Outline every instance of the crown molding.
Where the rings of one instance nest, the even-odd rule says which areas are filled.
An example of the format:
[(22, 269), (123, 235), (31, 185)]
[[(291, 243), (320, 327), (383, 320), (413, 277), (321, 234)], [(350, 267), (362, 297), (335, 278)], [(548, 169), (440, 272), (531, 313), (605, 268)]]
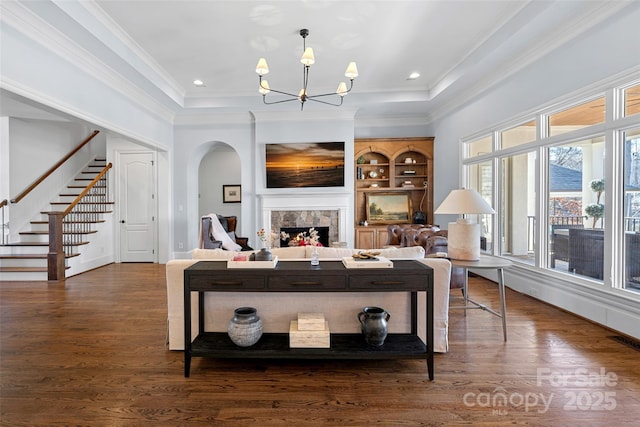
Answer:
[[(0, 15), (2, 24), (11, 26), (14, 30), (38, 44), (55, 55), (68, 62), (120, 95), (126, 98), (132, 103), (141, 107), (164, 120), (171, 122), (175, 112), (164, 105), (117, 72), (90, 52), (80, 46), (60, 31), (52, 26), (23, 5), (17, 2), (10, 2), (0, 1)], [(22, 94), (29, 99), (29, 93)]]

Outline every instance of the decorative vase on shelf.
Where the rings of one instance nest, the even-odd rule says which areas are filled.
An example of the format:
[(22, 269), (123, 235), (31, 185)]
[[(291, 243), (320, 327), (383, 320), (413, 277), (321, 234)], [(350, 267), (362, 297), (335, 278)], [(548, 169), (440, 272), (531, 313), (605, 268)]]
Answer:
[(357, 316), (361, 324), (361, 330), (367, 343), (374, 346), (381, 346), (383, 345), (388, 333), (388, 322), (390, 318), (390, 314), (383, 309), (378, 307), (366, 307)]
[(272, 259), (272, 254), (269, 249), (270, 248), (264, 247), (259, 250), (261, 251), (255, 253), (255, 261), (271, 261)]
[(257, 310), (252, 307), (241, 307), (234, 310), (234, 317), (229, 321), (227, 331), (232, 342), (241, 347), (248, 347), (253, 345), (258, 342), (262, 335), (263, 329), (262, 321), (257, 314)]

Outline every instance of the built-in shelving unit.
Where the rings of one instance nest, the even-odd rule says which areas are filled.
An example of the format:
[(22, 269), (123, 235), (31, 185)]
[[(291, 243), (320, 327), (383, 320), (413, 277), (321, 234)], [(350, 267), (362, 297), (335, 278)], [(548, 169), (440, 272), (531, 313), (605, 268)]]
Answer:
[(386, 241), (386, 225), (380, 224), (369, 224), (366, 228), (361, 225), (367, 218), (366, 206), (367, 194), (372, 194), (386, 192), (405, 192), (410, 195), (412, 213), (419, 210), (425, 211), (427, 223), (433, 223), (433, 198), (432, 194), (433, 174), (433, 137), (423, 137), (419, 138), (391, 138), (357, 139), (355, 143), (354, 157), (355, 167), (355, 239), (356, 247), (363, 249), (381, 247)]

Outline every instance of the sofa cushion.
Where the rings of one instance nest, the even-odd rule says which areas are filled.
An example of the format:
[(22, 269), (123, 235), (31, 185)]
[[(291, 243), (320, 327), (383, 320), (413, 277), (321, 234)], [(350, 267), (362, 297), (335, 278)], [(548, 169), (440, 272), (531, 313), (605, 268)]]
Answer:
[[(217, 260), (229, 260), (233, 259), (237, 252), (229, 251), (221, 249), (199, 249), (197, 248), (192, 251), (192, 259)], [(286, 259), (305, 259), (305, 247), (295, 246), (297, 247), (273, 248), (271, 250), (272, 254), (276, 256), (281, 260)], [(243, 252), (243, 254), (248, 254), (251, 252)]]

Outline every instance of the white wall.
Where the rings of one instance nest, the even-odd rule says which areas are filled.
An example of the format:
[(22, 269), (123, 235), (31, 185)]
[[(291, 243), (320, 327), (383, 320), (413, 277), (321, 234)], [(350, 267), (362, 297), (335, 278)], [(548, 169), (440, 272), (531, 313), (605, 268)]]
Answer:
[[(1, 144), (8, 146), (8, 171), (2, 173), (9, 181), (2, 186), (8, 188), (7, 197), (14, 198), (27, 188), (94, 131), (88, 127), (77, 123), (63, 122), (53, 122), (45, 120), (27, 120), (11, 118), (5, 121), (7, 137)], [(50, 202), (57, 200), (59, 192), (74, 179), (78, 171), (100, 153), (104, 153), (105, 135), (99, 134), (18, 203), (10, 205), (8, 211), (12, 240), (16, 240), (18, 232), (28, 227), (30, 221), (41, 218), (33, 213), (51, 210)]]

